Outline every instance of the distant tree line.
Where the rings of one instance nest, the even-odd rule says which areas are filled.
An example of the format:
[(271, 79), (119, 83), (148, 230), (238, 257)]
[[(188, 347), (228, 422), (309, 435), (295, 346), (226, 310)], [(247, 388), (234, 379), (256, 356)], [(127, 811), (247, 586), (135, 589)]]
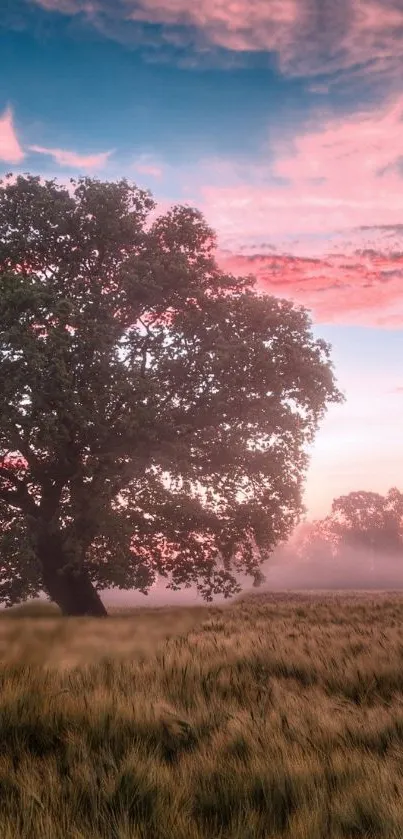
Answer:
[(403, 567), (403, 493), (393, 486), (385, 496), (375, 492), (356, 491), (337, 498), (333, 502), (330, 515), (311, 524), (301, 541), (299, 548), (300, 555), (312, 559), (322, 556), (333, 557), (335, 562), (348, 549), (365, 552), (368, 556), (368, 569), (374, 571), (378, 559), (382, 564), (382, 556), (386, 558), (401, 558)]

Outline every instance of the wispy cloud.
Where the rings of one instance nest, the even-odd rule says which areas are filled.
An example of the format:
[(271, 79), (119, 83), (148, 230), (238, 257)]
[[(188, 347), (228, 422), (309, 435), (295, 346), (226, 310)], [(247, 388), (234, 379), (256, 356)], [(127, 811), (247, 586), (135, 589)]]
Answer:
[[(281, 296), (288, 296), (313, 309), (316, 320), (331, 323), (352, 323), (397, 328), (403, 326), (403, 157), (403, 96), (390, 102), (380, 111), (361, 112), (347, 118), (328, 117), (307, 126), (292, 138), (279, 137), (267, 150), (266, 161), (262, 158), (241, 168), (239, 163), (231, 168), (230, 161), (214, 167), (215, 181), (200, 184), (201, 205), (208, 221), (219, 233), (221, 265), (228, 270), (240, 274), (254, 273), (261, 288)], [(267, 247), (258, 244), (275, 240), (278, 251), (273, 255)], [(333, 246), (337, 231), (340, 241)], [(305, 249), (299, 245), (305, 241)]]
[(124, 20), (126, 24), (157, 24), (161, 26), (160, 37), (167, 42), (194, 46), (202, 52), (207, 49), (222, 48), (236, 52), (263, 51), (278, 54), (279, 68), (287, 75), (313, 76), (354, 70), (367, 74), (401, 77), (402, 57), (399, 47), (403, 25), (403, 0), (345, 0), (341, 2), (325, 2), (321, 0), (239, 0), (235, 4), (224, 0), (200, 0), (196, 4), (185, 0), (117, 0), (113, 3), (107, 0), (30, 0), (46, 9), (68, 14), (85, 13), (95, 24), (109, 21), (109, 27), (102, 27), (105, 34), (115, 35), (114, 25)]
[[(244, 167), (244, 177), (241, 181), (239, 164), (232, 182), (208, 184), (201, 187), (205, 212), (213, 225), (218, 228), (226, 239), (232, 237), (238, 243), (252, 237), (274, 237), (315, 233), (329, 234), (333, 231), (363, 226), (398, 225), (403, 219), (403, 96), (376, 112), (361, 112), (348, 117), (317, 120), (291, 139), (281, 137), (269, 147), (265, 158)], [(260, 171), (260, 184), (255, 176), (254, 168)]]
[(7, 163), (20, 164), (26, 157), (28, 151), (38, 154), (51, 157), (58, 165), (74, 169), (91, 170), (98, 170), (104, 168), (114, 151), (110, 151), (87, 155), (68, 150), (57, 148), (50, 148), (38, 145), (31, 145), (24, 148), (20, 142), (15, 128), (12, 108), (8, 107), (0, 117), (0, 160)]
[(88, 10), (90, 14), (96, 11), (96, 5), (82, 0), (31, 0), (31, 2), (35, 3), (45, 9), (51, 11), (57, 11), (63, 14), (73, 14)]
[(154, 161), (150, 155), (143, 154), (134, 163), (134, 168), (138, 173), (150, 176), (154, 178), (161, 178), (163, 174), (163, 170), (162, 166)]
[(24, 152), (20, 144), (14, 125), (13, 114), (11, 108), (7, 108), (0, 118), (0, 160), (9, 163), (19, 164), (25, 157)]
[(369, 255), (358, 252), (351, 261), (345, 256), (330, 255), (326, 258), (311, 259), (283, 254), (269, 256), (265, 255), (246, 256), (238, 253), (219, 252), (218, 257), (219, 263), (223, 269), (237, 275), (255, 274), (259, 289), (280, 297), (286, 297), (312, 309), (316, 322), (403, 328), (403, 299), (401, 290), (403, 281), (403, 253), (393, 259), (390, 255), (374, 252)]
[(29, 150), (35, 153), (52, 157), (58, 165), (75, 169), (96, 170), (103, 169), (112, 153), (112, 151), (89, 155), (85, 155), (71, 151), (55, 148), (50, 148), (34, 145), (29, 147)]
[(136, 167), (139, 173), (148, 175), (154, 177), (159, 178), (163, 175), (163, 170), (159, 167), (148, 164), (141, 164)]

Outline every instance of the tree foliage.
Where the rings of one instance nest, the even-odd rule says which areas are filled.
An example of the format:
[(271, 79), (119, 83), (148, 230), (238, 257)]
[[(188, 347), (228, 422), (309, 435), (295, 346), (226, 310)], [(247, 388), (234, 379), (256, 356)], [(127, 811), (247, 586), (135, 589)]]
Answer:
[(391, 488), (385, 496), (375, 492), (358, 491), (336, 498), (333, 502), (330, 516), (314, 523), (301, 548), (302, 553), (309, 552), (317, 556), (320, 552), (331, 553), (336, 558), (346, 548), (369, 551), (372, 555), (379, 554), (392, 556), (401, 554), (403, 560), (403, 493), (396, 488)]
[(390, 554), (403, 553), (403, 493), (396, 488), (391, 488), (385, 497), (378, 493), (365, 491), (353, 492), (334, 501), (332, 507), (332, 516), (335, 532), (343, 543), (352, 547), (369, 548), (379, 553)]
[[(0, 556), (1, 568), (0, 599), (10, 605), (44, 589), (70, 614), (79, 586), (98, 591), (113, 586), (147, 592), (158, 573), (169, 578), (172, 589), (195, 583), (205, 600), (222, 591), (227, 596), (239, 590), (235, 572), (242, 571), (260, 581), (260, 565), (279, 541), (287, 536), (302, 511), (301, 492), (308, 460), (306, 450), (329, 403), (342, 401), (335, 383), (328, 344), (312, 337), (309, 313), (287, 301), (255, 293), (254, 280), (223, 274), (214, 259), (215, 235), (197, 210), (179, 206), (158, 217), (150, 194), (123, 180), (113, 183), (83, 178), (66, 187), (28, 175), (6, 178), (0, 185)], [(61, 603), (69, 580), (70, 600)]]

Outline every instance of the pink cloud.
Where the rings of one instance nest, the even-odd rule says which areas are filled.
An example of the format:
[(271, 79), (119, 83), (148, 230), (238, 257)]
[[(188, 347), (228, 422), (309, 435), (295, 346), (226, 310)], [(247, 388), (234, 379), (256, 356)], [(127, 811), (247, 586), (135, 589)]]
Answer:
[(225, 0), (204, 0), (198, 3), (190, 4), (185, 0), (142, 0), (127, 4), (128, 16), (133, 20), (176, 26), (181, 25), (194, 27), (204, 33), (207, 41), (213, 45), (237, 51), (252, 50), (282, 50), (289, 39), (289, 33), (297, 19), (298, 0), (245, 0), (235, 3), (229, 3)]
[[(227, 0), (200, 0), (196, 4), (185, 0), (118, 0), (113, 4), (108, 0), (98, 0), (92, 3), (85, 0), (30, 0), (45, 8), (69, 14), (83, 12), (96, 22), (102, 18), (110, 21), (123, 20), (164, 25), (161, 36), (165, 41), (189, 42), (189, 30), (194, 34), (192, 39), (200, 48), (219, 47), (238, 52), (251, 51), (277, 52), (280, 69), (288, 75), (313, 75), (354, 69), (365, 73), (394, 75), (399, 80), (401, 67), (400, 34), (403, 23), (403, 10), (400, 0), (367, 0), (347, 0), (341, 3), (318, 0), (240, 0), (232, 3)], [(113, 38), (113, 27), (109, 29)]]
[(70, 168), (81, 169), (100, 169), (105, 166), (110, 156), (114, 152), (110, 151), (91, 155), (83, 155), (70, 151), (54, 148), (48, 148), (34, 145), (29, 147), (31, 151), (36, 153), (50, 156), (61, 166), (66, 166)]
[(162, 169), (156, 166), (148, 165), (140, 165), (136, 168), (140, 173), (149, 175), (155, 177), (161, 177), (163, 173)]
[(403, 158), (402, 140), (403, 136), (403, 96), (385, 106), (382, 112), (362, 111), (349, 118), (331, 119), (322, 127), (303, 134), (290, 143), (290, 155), (282, 155), (282, 144), (278, 144), (275, 174), (281, 177), (308, 184), (311, 179), (323, 178), (325, 182), (323, 185), (324, 191), (330, 182), (335, 189), (342, 175), (340, 188), (344, 196), (347, 185), (354, 179), (354, 187), (364, 188), (367, 193), (372, 191), (376, 180), (378, 188), (392, 186), (396, 188), (396, 180), (379, 180), (378, 175), (384, 171), (386, 175), (395, 175), (397, 165)]
[(24, 158), (24, 152), (20, 144), (15, 130), (11, 108), (7, 108), (0, 118), (0, 160), (10, 163), (20, 163)]
[[(264, 165), (261, 160), (256, 168), (266, 174), (262, 185), (258, 183), (254, 163), (245, 168), (243, 183), (239, 176), (239, 166), (233, 184), (220, 186), (206, 184), (201, 190), (209, 220), (227, 236), (232, 232), (234, 236), (246, 238), (250, 236), (283, 236), (292, 233), (323, 233), (365, 225), (396, 225), (403, 220), (403, 180), (400, 168), (403, 161), (403, 96), (378, 113), (364, 112), (345, 118), (328, 118), (318, 127), (309, 127), (294, 138), (280, 137), (271, 147), (271, 160)], [(277, 178), (285, 179), (285, 185), (279, 186)], [(257, 182), (252, 185), (248, 183), (252, 178)]]
[[(202, 209), (209, 223), (218, 231), (222, 264), (235, 273), (255, 273), (263, 287), (290, 296), (313, 309), (318, 320), (368, 323), (400, 328), (403, 323), (403, 296), (401, 292), (403, 277), (403, 96), (389, 103), (379, 113), (361, 112), (347, 118), (322, 118), (322, 125), (308, 126), (294, 137), (279, 137), (271, 146), (269, 160), (246, 166), (242, 175), (239, 166), (216, 166), (214, 182), (201, 185)], [(311, 240), (319, 235), (322, 239), (320, 260), (297, 257), (290, 247), (278, 246), (291, 237), (307, 239), (306, 250), (315, 251)], [(329, 256), (329, 246), (335, 231), (344, 231), (344, 240)], [(275, 242), (279, 255), (269, 255), (259, 242)]]
[[(236, 275), (254, 274), (257, 279), (258, 289), (282, 297), (290, 298), (312, 310), (316, 322), (380, 326), (391, 328), (403, 328), (403, 298), (402, 294), (403, 272), (403, 252), (398, 259), (381, 254), (357, 255), (353, 263), (348, 264), (343, 256), (331, 256), (326, 259), (313, 259), (281, 255), (244, 256), (236, 253), (220, 252), (218, 256), (219, 265), (225, 270)], [(389, 271), (395, 272), (392, 277), (387, 275)]]
[(163, 175), (163, 171), (161, 167), (151, 164), (141, 163), (136, 165), (136, 169), (139, 173), (152, 176), (153, 177), (159, 178)]

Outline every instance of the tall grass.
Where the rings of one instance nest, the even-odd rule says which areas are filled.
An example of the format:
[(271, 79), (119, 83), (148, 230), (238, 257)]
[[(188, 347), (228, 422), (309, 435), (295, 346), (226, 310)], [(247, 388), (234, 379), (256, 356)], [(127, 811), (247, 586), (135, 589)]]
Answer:
[(352, 839), (368, 837), (399, 839), (403, 836), (403, 595), (398, 593), (342, 594), (296, 594), (252, 595), (223, 607), (119, 611), (106, 621), (62, 618), (45, 605), (6, 611), (0, 619), (0, 835), (1, 839), (222, 839)]

